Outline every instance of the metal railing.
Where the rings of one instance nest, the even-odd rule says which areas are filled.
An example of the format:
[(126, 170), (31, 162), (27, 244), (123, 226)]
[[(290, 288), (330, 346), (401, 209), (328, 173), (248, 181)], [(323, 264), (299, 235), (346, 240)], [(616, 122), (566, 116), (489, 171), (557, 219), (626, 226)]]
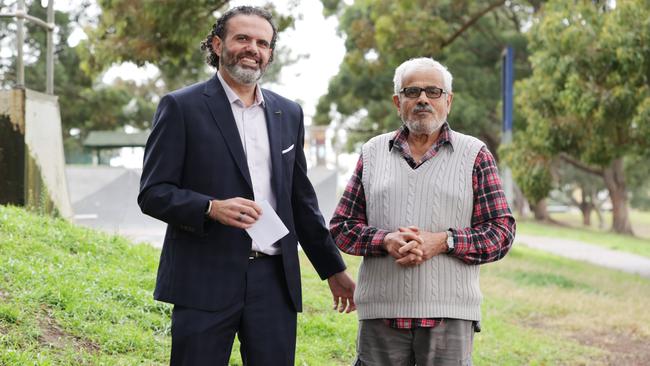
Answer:
[(17, 26), (17, 50), (16, 75), (17, 73), (16, 87), (25, 88), (23, 51), (24, 41), (24, 21), (27, 20), (45, 29), (47, 33), (46, 68), (46, 93), (53, 94), (54, 82), (53, 64), (54, 60), (53, 32), (55, 28), (53, 4), (53, 0), (48, 0), (47, 13), (47, 22), (28, 14), (25, 9), (25, 0), (18, 0), (16, 11), (13, 13), (0, 13), (0, 18), (5, 17), (16, 18)]

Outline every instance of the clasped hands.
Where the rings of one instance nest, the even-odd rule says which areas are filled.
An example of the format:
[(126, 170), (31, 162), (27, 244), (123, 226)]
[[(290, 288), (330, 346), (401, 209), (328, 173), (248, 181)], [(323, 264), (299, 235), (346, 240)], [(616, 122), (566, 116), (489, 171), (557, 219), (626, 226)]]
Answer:
[(402, 266), (409, 267), (419, 265), (435, 256), (447, 252), (446, 238), (447, 236), (445, 232), (438, 232), (434, 233), (420, 230), (415, 226), (401, 227), (397, 231), (389, 233), (384, 237), (383, 245), (389, 255), (395, 258), (396, 263)]

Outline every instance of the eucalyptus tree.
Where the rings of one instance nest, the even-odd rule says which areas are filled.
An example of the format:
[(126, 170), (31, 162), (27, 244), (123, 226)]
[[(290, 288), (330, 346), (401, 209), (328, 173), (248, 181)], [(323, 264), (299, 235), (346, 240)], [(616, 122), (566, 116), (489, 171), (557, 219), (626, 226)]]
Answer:
[[(569, 2), (554, 0), (544, 5), (540, 16), (529, 31), (532, 75), (517, 85), (517, 103), (527, 120), (526, 131), (515, 136), (515, 149), (521, 153), (525, 151), (540, 163), (556, 157), (582, 170), (601, 178), (608, 189), (613, 208), (613, 231), (632, 234), (629, 216), (627, 183), (624, 160), (650, 155), (650, 8), (645, 0), (618, 1), (615, 6), (605, 1), (583, 1)], [(512, 160), (527, 167), (525, 159)], [(528, 179), (524, 171), (519, 180)]]
[(348, 150), (354, 150), (371, 136), (397, 128), (400, 122), (392, 103), (392, 78), (395, 67), (408, 58), (423, 56), (433, 57), (446, 65), (454, 76), (454, 101), (450, 121), (452, 128), (477, 136), (487, 143), (496, 155), (501, 133), (500, 94), (501, 57), (504, 47), (509, 44), (516, 49), (516, 76), (521, 79), (530, 73), (526, 55), (526, 39), (522, 32), (529, 22), (531, 15), (539, 8), (541, 1), (449, 0), (431, 1), (357, 0), (349, 5), (339, 0), (322, 0), (326, 16), (335, 15), (339, 20), (339, 32), (345, 39), (346, 52), (338, 74), (331, 80), (327, 94), (320, 98), (314, 121), (318, 124), (342, 123), (348, 131)]

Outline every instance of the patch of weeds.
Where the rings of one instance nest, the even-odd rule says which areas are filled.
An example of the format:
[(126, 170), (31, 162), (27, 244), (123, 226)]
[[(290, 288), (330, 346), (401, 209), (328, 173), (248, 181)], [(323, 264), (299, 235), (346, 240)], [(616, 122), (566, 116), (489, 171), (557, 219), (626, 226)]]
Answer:
[(14, 307), (4, 304), (0, 304), (0, 323), (16, 324), (19, 320), (20, 316), (20, 311)]

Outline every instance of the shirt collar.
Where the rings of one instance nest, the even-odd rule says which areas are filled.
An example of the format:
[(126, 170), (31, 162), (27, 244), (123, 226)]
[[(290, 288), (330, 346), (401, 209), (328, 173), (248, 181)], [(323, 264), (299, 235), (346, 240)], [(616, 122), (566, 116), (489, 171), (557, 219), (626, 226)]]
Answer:
[[(389, 140), (389, 151), (392, 151), (393, 147), (395, 147), (400, 150), (403, 150), (403, 145), (406, 144), (409, 133), (409, 131), (406, 125), (402, 124), (399, 129), (395, 132), (394, 136)], [(438, 145), (449, 144), (453, 150), (453, 142), (451, 138), (450, 128), (448, 122), (444, 122), (440, 130), (440, 134), (437, 141), (433, 145)]]
[[(217, 71), (217, 76), (225, 92), (227, 97), (230, 104), (236, 103), (242, 106), (244, 105), (238, 95), (237, 95), (223, 78), (220, 71), (221, 70)], [(258, 106), (265, 107), (265, 101), (260, 89), (259, 84), (256, 84), (255, 93), (255, 101), (253, 106)]]

